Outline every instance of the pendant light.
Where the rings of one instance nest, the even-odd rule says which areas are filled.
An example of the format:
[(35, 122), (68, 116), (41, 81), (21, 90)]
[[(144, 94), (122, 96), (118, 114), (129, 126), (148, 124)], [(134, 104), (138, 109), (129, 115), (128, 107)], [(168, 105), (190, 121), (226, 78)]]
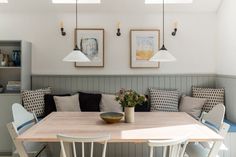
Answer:
[(163, 44), (160, 50), (155, 54), (153, 55), (155, 56), (151, 57), (149, 61), (158, 62), (171, 62), (176, 61), (176, 58), (169, 52), (168, 51), (165, 47), (165, 35), (164, 37), (165, 29), (165, 1), (163, 0)]
[[(77, 41), (75, 44), (75, 47), (73, 51), (66, 56), (63, 60), (65, 62), (90, 62), (90, 59), (78, 48)], [(78, 8), (78, 3), (77, 1), (79, 0), (76, 0), (76, 30), (77, 28), (77, 24)]]

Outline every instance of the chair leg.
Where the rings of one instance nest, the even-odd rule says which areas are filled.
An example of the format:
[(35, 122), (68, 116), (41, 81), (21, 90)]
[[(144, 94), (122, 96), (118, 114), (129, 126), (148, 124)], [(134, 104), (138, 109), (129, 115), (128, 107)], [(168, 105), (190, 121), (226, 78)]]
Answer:
[(213, 145), (213, 148), (211, 150), (208, 155), (208, 157), (213, 157), (217, 156), (218, 153), (221, 145), (222, 143), (222, 141), (217, 141), (219, 142), (215, 142)]
[(150, 150), (150, 156), (148, 157), (153, 157), (153, 153), (155, 152), (153, 152), (154, 150), (154, 149), (151, 145)]
[[(73, 153), (71, 148), (71, 144), (66, 142), (64, 142), (64, 146), (66, 155), (66, 157), (73, 157)], [(60, 156), (61, 157), (63, 157), (62, 151), (61, 149)]]
[(167, 149), (167, 147), (164, 147), (163, 150), (162, 156), (165, 157), (166, 157)]

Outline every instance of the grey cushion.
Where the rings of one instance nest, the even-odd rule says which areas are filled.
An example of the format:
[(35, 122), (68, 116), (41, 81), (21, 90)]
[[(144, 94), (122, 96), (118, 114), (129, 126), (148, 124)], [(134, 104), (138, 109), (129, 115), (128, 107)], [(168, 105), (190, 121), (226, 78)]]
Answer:
[(202, 109), (203, 111), (208, 112), (215, 106), (218, 104), (224, 104), (224, 97), (225, 93), (224, 88), (214, 89), (216, 88), (204, 88), (192, 87), (192, 96), (198, 98), (206, 98), (207, 100), (207, 101), (204, 105)]
[(80, 108), (79, 99), (79, 95), (77, 94), (70, 96), (55, 96), (53, 97), (55, 102), (57, 111), (66, 112), (74, 112), (81, 111)]
[(150, 88), (149, 91), (150, 95), (151, 111), (152, 112), (160, 111), (167, 112), (178, 112), (178, 105), (179, 95), (180, 95), (179, 91), (175, 90), (161, 90), (153, 88)]
[(102, 96), (100, 104), (100, 111), (103, 112), (122, 112), (122, 108), (120, 104), (115, 100), (115, 95), (112, 95), (102, 94)]
[(44, 96), (45, 94), (49, 94), (51, 93), (51, 89), (49, 86), (48, 88), (33, 90), (26, 90), (21, 92), (22, 96), (22, 98), (24, 106), (25, 109), (30, 112), (34, 112), (35, 113), (37, 117), (43, 117), (44, 115), (45, 107), (44, 100)]
[(199, 117), (201, 113), (203, 105), (207, 102), (207, 99), (203, 98), (195, 98), (187, 96), (182, 96), (179, 108), (180, 113), (181, 112), (185, 112), (195, 117)]

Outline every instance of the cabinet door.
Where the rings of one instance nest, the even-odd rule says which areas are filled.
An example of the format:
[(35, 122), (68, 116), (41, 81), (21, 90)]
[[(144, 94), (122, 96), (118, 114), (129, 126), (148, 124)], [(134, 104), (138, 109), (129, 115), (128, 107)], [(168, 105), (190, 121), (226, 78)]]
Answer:
[(21, 103), (21, 101), (20, 94), (0, 94), (0, 155), (2, 151), (3, 152), (12, 152), (12, 141), (8, 132), (7, 127), (6, 129), (6, 124), (13, 121), (12, 114), (12, 104), (15, 103)]

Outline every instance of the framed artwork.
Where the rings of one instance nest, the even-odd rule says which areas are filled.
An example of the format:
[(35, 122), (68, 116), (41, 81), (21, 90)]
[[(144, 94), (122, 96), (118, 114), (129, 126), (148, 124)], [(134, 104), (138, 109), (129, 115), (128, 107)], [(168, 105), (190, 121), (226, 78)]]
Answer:
[(159, 51), (160, 47), (160, 30), (156, 29), (132, 29), (130, 32), (130, 64), (131, 68), (158, 68), (160, 67), (160, 63), (154, 62), (149, 61), (149, 60), (155, 53)]
[(76, 62), (75, 65), (77, 67), (104, 67), (104, 29), (98, 29), (82, 28), (78, 28), (76, 29), (75, 30), (75, 44), (77, 43), (78, 46), (82, 51), (91, 61), (92, 62)]

